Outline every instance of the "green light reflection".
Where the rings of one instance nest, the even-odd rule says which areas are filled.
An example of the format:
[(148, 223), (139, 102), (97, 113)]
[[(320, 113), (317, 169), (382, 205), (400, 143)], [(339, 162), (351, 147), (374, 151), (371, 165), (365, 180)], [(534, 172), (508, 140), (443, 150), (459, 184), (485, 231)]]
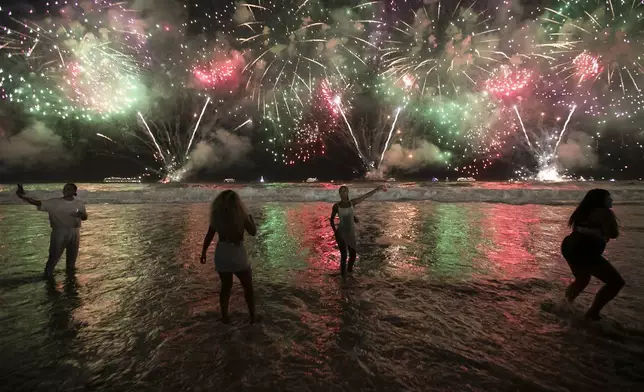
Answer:
[[(436, 245), (422, 256), (422, 262), (428, 265), (432, 274), (454, 277), (460, 275), (471, 274), (480, 256), (479, 247), (484, 243), (481, 221), (484, 215), (478, 206), (448, 203), (437, 203), (434, 212), (433, 218), (424, 230), (426, 238), (424, 242), (428, 244), (434, 243)], [(435, 236), (435, 238), (427, 238), (427, 236)]]
[(278, 268), (282, 268), (286, 267), (297, 268), (305, 266), (305, 255), (302, 255), (302, 249), (300, 237), (294, 235), (292, 226), (288, 218), (289, 206), (284, 204), (275, 204), (271, 203), (265, 205), (263, 209), (264, 215), (263, 221), (258, 230), (261, 236), (261, 242), (264, 248), (264, 257), (262, 261), (262, 265)]

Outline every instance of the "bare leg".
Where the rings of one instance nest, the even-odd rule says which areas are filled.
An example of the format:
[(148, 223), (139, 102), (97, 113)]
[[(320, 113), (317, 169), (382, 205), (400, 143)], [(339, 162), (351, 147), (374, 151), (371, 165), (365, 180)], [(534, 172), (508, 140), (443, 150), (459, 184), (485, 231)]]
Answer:
[(586, 288), (590, 281), (591, 275), (582, 273), (577, 273), (575, 276), (575, 280), (569, 285), (566, 291), (565, 296), (568, 303), (572, 303), (585, 288)]
[(349, 258), (347, 271), (350, 273), (352, 273), (354, 264), (356, 259), (356, 250), (353, 248), (349, 246), (348, 245)]
[(586, 317), (593, 320), (600, 320), (600, 312), (604, 306), (617, 296), (625, 284), (624, 280), (614, 267), (604, 258), (600, 256), (598, 260), (594, 260), (590, 267), (590, 273), (606, 284), (598, 291), (594, 300), (591, 306), (587, 312)]
[(222, 317), (222, 321), (227, 325), (230, 321), (228, 315), (229, 301), (231, 294), (233, 279), (233, 273), (227, 272), (219, 272), (221, 282), (220, 301), (220, 309)]
[(568, 303), (572, 303), (587, 286), (589, 284), (591, 276), (587, 267), (592, 256), (589, 257), (580, 253), (580, 249), (574, 236), (570, 235), (562, 241), (562, 254), (566, 260), (575, 279), (568, 287), (565, 293), (565, 297)]
[(346, 272), (347, 250), (347, 246), (343, 239), (337, 235), (336, 236), (336, 242), (341, 255), (341, 264), (340, 262), (341, 269), (341, 274), (344, 276)]
[(249, 312), (250, 320), (251, 325), (256, 321), (255, 312), (255, 300), (253, 287), (252, 276), (252, 271), (250, 267), (246, 270), (241, 272), (236, 272), (235, 274), (239, 279), (244, 291), (245, 300), (247, 304)]

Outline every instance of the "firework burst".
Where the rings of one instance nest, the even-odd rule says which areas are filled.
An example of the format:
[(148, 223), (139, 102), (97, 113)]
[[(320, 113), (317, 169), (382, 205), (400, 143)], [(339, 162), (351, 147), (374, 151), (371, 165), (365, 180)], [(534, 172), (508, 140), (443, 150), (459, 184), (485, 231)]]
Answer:
[(559, 1), (557, 7), (547, 8), (543, 17), (549, 42), (542, 45), (550, 50), (550, 54), (555, 60), (554, 68), (556, 75), (566, 80), (581, 98), (576, 100), (576, 104), (582, 101), (587, 91), (598, 96), (603, 104), (590, 113), (594, 115), (619, 117), (631, 115), (644, 109), (644, 97), (641, 90), (644, 86), (644, 5), (638, 0), (579, 0), (577, 1)]
[(484, 11), (474, 10), (475, 3), (463, 7), (460, 2), (450, 9), (445, 2), (437, 2), (430, 5), (425, 5), (413, 14), (413, 20), (410, 24), (401, 19), (394, 23), (389, 39), (385, 40), (381, 58), (386, 66), (385, 75), (397, 82), (401, 82), (408, 88), (414, 87), (420, 96), (454, 96), (476, 88), (480, 75), (490, 74), (489, 65), (497, 62), (504, 54), (496, 49), (498, 42), (496, 35), (500, 29), (493, 28), (488, 24), (491, 19)]
[(145, 35), (136, 20), (126, 15), (131, 12), (123, 8), (123, 2), (96, 1), (79, 4), (58, 6), (35, 11), (31, 9), (23, 16), (11, 12), (8, 16), (11, 26), (3, 26), (0, 39), (2, 51), (6, 58), (13, 61), (13, 69), (28, 71), (31, 75), (29, 84), (38, 86), (32, 92), (40, 91), (44, 94), (23, 94), (30, 89), (20, 85), (12, 86), (12, 96), (27, 107), (30, 113), (90, 119), (95, 116), (101, 117), (128, 112), (142, 99), (142, 87), (139, 81), (140, 66), (145, 62)]
[(299, 121), (304, 107), (318, 80), (326, 76), (327, 68), (324, 54), (328, 40), (327, 32), (328, 24), (318, 20), (322, 14), (322, 6), (314, 1), (297, 2), (272, 0), (267, 2), (257, 2), (239, 3), (233, 19), (237, 22), (235, 33), (237, 44), (252, 56), (243, 70), (248, 80), (248, 91), (264, 116), (280, 130), (279, 134), (283, 137), (285, 131), (282, 127)]
[(560, 145), (569, 131), (571, 120), (578, 106), (571, 105), (565, 116), (559, 116), (553, 119), (546, 113), (541, 111), (540, 115), (535, 115), (535, 107), (530, 107), (528, 112), (532, 118), (527, 123), (521, 115), (522, 109), (515, 105), (513, 109), (522, 132), (517, 132), (517, 143), (512, 147), (527, 153), (536, 164), (536, 170), (524, 167), (515, 173), (523, 179), (532, 179), (540, 181), (557, 181), (565, 179), (558, 163)]
[(498, 71), (485, 81), (484, 85), (486, 92), (500, 98), (505, 98), (514, 97), (529, 90), (529, 86), (533, 79), (533, 72), (528, 69), (513, 68), (503, 65)]
[(219, 95), (232, 94), (236, 94), (244, 82), (242, 75), (242, 71), (245, 65), (243, 55), (239, 52), (225, 45), (221, 45), (213, 50), (199, 53), (199, 57), (209, 59), (207, 60), (197, 61), (192, 67), (192, 76), (196, 83), (189, 84), (189, 86), (207, 90), (217, 93)]
[(325, 79), (320, 82), (316, 88), (316, 92), (302, 120), (294, 134), (290, 143), (286, 146), (284, 156), (284, 162), (288, 165), (293, 165), (299, 162), (306, 162), (317, 156), (324, 156), (326, 152), (326, 146), (329, 141), (329, 137), (341, 127), (342, 105), (340, 92), (335, 93), (328, 81)]

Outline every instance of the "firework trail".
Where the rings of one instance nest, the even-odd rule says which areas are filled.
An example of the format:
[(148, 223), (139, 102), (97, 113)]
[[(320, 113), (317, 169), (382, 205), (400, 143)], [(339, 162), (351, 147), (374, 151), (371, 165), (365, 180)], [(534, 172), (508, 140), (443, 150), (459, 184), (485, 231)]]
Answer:
[[(160, 102), (158, 109), (151, 112), (159, 111), (163, 114), (147, 118), (141, 112), (137, 113), (140, 124), (140, 131), (127, 129), (121, 136), (120, 140), (124, 140), (123, 147), (127, 148), (138, 155), (147, 151), (161, 167), (155, 171), (164, 175), (164, 181), (182, 181), (196, 167), (192, 162), (192, 156), (198, 144), (209, 143), (217, 128), (225, 129), (232, 124), (239, 125), (239, 117), (244, 111), (233, 102), (226, 102), (214, 101), (211, 97), (180, 90), (176, 92), (169, 100)], [(249, 123), (250, 119), (246, 119), (238, 128)], [(102, 137), (108, 139), (103, 135), (97, 135)]]
[(395, 116), (388, 136), (384, 146), (378, 166), (380, 166), (384, 160), (385, 154), (388, 148), (390, 140), (396, 125), (398, 118), (399, 115), (402, 109), (400, 106), (399, 108), (397, 108)]
[(185, 157), (188, 158), (190, 150), (191, 147), (194, 140), (195, 134), (196, 134), (202, 119), (205, 111), (207, 107), (210, 102), (210, 97), (208, 97), (203, 107), (197, 122), (192, 133), (185, 152)]
[(530, 150), (534, 152), (534, 148), (531, 143), (529, 138), (524, 124), (520, 114), (516, 106), (517, 105), (513, 106), (513, 107), (516, 113), (517, 117), (519, 121), (527, 144), (530, 149)]
[(235, 128), (234, 127), (233, 132), (236, 131), (249, 124), (252, 124), (252, 119), (248, 119), (242, 123)]
[(574, 112), (577, 106), (573, 105), (566, 121), (559, 135), (559, 137), (555, 146), (553, 154), (556, 156), (558, 149), (564, 134), (566, 131), (567, 127)]
[(143, 123), (149, 135), (151, 140), (154, 144), (159, 154), (159, 156), (167, 166), (167, 162), (168, 163), (165, 156), (154, 135), (144, 118), (142, 114), (139, 111), (137, 114)]
[(337, 101), (337, 105), (344, 120), (347, 127), (347, 130), (352, 139), (357, 153), (360, 158), (365, 166), (365, 167), (369, 167), (369, 164), (363, 153), (361, 151), (360, 146), (353, 130), (350, 124), (342, 107), (342, 103)]
[(381, 166), (385, 158), (395, 131), (401, 133), (397, 127), (399, 118), (404, 108), (401, 106), (392, 108), (388, 105), (352, 108), (350, 116), (346, 116), (344, 105), (338, 100), (337, 104), (346, 126), (342, 128), (332, 135), (333, 140), (339, 140), (341, 144), (351, 146), (360, 159), (363, 167), (368, 171), (367, 176), (383, 176)]
[(111, 142), (116, 144), (116, 142), (112, 139), (109, 137), (105, 135), (100, 133), (96, 133), (96, 135), (105, 139)]
[[(530, 127), (530, 131), (526, 130), (523, 120), (518, 109), (514, 107), (515, 112), (523, 130), (526, 144), (529, 148), (531, 157), (537, 162), (537, 172), (533, 175), (523, 174), (533, 172), (527, 168), (520, 171), (525, 179), (535, 179), (541, 181), (558, 181), (564, 179), (557, 162), (559, 149), (572, 117), (577, 107), (571, 106), (566, 119), (562, 127), (558, 130), (558, 126), (544, 125), (544, 119), (539, 120), (536, 125)], [(547, 116), (543, 112), (542, 117)], [(562, 119), (558, 117), (557, 122)], [(530, 138), (535, 139), (533, 143)]]

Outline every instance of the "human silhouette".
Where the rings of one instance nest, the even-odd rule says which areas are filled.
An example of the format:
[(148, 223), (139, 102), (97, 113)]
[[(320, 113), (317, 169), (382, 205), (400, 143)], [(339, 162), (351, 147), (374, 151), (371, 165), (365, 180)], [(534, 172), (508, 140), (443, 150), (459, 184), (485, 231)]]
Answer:
[[(385, 186), (380, 186), (373, 190), (355, 199), (349, 199), (349, 190), (347, 186), (342, 186), (338, 189), (341, 200), (333, 205), (330, 220), (331, 227), (334, 233), (337, 245), (341, 255), (341, 273), (344, 277), (347, 271), (351, 274), (356, 258), (356, 254), (357, 244), (355, 223), (357, 223), (357, 219), (355, 215), (354, 207), (379, 191), (384, 190)], [(339, 224), (336, 228), (335, 219), (336, 215), (339, 216)], [(347, 269), (347, 252), (349, 257)]]
[(28, 197), (22, 186), (18, 184), (17, 196), (23, 200), (37, 207), (39, 211), (48, 212), (52, 231), (50, 239), (49, 255), (44, 274), (47, 279), (53, 278), (54, 270), (64, 251), (66, 254), (66, 270), (69, 274), (75, 271), (75, 266), (79, 250), (81, 221), (86, 221), (88, 217), (84, 203), (76, 198), (77, 194), (77, 185), (69, 183), (63, 187), (63, 197), (45, 200), (43, 201)]
[(216, 232), (219, 236), (215, 252), (215, 268), (221, 278), (220, 305), (223, 323), (229, 323), (228, 310), (233, 281), (233, 275), (237, 276), (243, 288), (246, 302), (248, 306), (251, 324), (256, 321), (255, 310), (255, 301), (253, 289), (251, 266), (243, 243), (245, 231), (252, 236), (256, 235), (257, 229), (253, 218), (248, 212), (246, 207), (237, 194), (231, 190), (225, 190), (217, 196), (212, 205), (209, 229), (205, 237), (200, 260), (201, 264), (206, 264), (206, 254)]
[(592, 275), (606, 284), (598, 291), (592, 304), (586, 314), (586, 318), (593, 320), (601, 319), (600, 312), (604, 306), (616, 296), (625, 284), (624, 280), (614, 267), (602, 255), (609, 240), (617, 238), (619, 234), (617, 221), (612, 209), (612, 199), (610, 193), (603, 189), (594, 189), (588, 192), (570, 217), (567, 225), (572, 228), (572, 232), (563, 240), (561, 247), (562, 254), (568, 263), (575, 278), (566, 291), (565, 295), (568, 302), (572, 303), (587, 286)]

